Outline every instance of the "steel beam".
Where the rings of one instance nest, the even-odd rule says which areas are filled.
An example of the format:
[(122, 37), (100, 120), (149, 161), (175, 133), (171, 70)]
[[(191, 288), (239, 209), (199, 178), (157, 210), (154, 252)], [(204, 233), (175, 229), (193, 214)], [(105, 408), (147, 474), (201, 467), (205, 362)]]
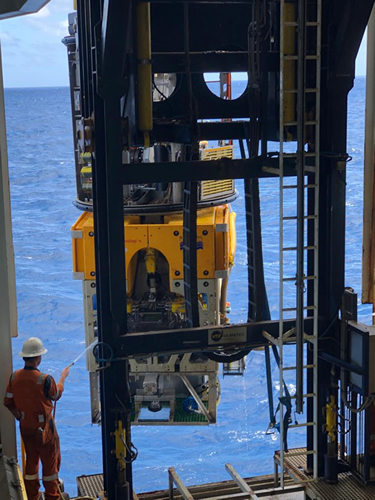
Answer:
[[(157, 3), (155, 4), (162, 3), (162, 4), (169, 3), (188, 3), (197, 4), (201, 3), (212, 4), (250, 4), (254, 3), (255, 0), (147, 0), (151, 3)], [(145, 0), (136, 0), (137, 3), (140, 3)]]
[(335, 63), (340, 75), (346, 75), (350, 74), (354, 77), (354, 66), (353, 61), (355, 61), (364, 33), (374, 5), (374, 0), (362, 0), (358, 2), (352, 0), (343, 3), (335, 1), (340, 4), (340, 22), (337, 23), (337, 31), (334, 44), (335, 48), (334, 52), (337, 58)]
[(2, 0), (0, 7), (0, 19), (6, 19), (23, 15), (32, 14), (37, 12), (45, 6), (50, 0)]
[[(267, 167), (276, 168), (278, 160), (273, 159), (263, 160), (260, 156), (253, 159), (239, 160), (222, 159), (217, 161), (197, 162), (199, 161), (171, 162), (158, 163), (156, 168), (154, 163), (146, 163), (142, 164), (142, 170), (138, 166), (127, 165), (122, 168), (122, 184), (135, 184), (161, 182), (177, 182), (207, 180), (234, 179), (242, 179), (275, 177), (276, 175), (267, 170)], [(284, 167), (284, 175), (296, 176), (295, 164), (295, 160), (291, 159)]]
[[(244, 51), (234, 51), (230, 52), (218, 51), (212, 51), (210, 52), (190, 53), (190, 70), (192, 73), (217, 72), (246, 72), (248, 68), (248, 53)], [(185, 53), (181, 52), (168, 52), (160, 53), (152, 53), (153, 72), (158, 73), (180, 73), (186, 71)]]
[[(219, 351), (228, 352), (263, 346), (269, 344), (261, 332), (266, 331), (274, 338), (278, 337), (279, 321), (261, 321), (221, 327), (204, 327), (185, 329), (180, 329), (135, 333), (119, 336), (116, 346), (115, 357), (119, 359), (127, 357), (139, 357), (160, 354), (168, 354), (198, 352), (206, 351), (213, 352)], [(284, 320), (284, 327), (285, 333), (295, 326), (295, 320)], [(305, 328), (307, 334), (312, 332), (312, 319), (306, 319)]]
[[(201, 122), (197, 124), (197, 129), (196, 131), (198, 140), (216, 140), (239, 139), (247, 139), (249, 135), (249, 120), (238, 121), (228, 122)], [(192, 142), (191, 130), (189, 125), (174, 123), (170, 119), (170, 123), (155, 123), (152, 135), (154, 142), (175, 142), (185, 144), (191, 144)], [(155, 108), (155, 115), (158, 116), (158, 110)]]

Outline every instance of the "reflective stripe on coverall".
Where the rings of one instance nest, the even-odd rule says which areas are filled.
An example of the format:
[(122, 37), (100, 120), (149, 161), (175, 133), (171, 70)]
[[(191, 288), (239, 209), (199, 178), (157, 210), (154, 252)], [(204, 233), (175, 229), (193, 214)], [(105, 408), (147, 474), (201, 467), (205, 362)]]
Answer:
[(39, 463), (41, 459), (43, 470), (43, 483), (45, 490), (45, 500), (59, 500), (58, 483), (58, 474), (61, 462), (59, 439), (52, 414), (53, 408), (53, 401), (57, 401), (61, 396), (63, 388), (60, 384), (57, 385), (51, 376), (40, 373), (38, 369), (26, 366), (24, 369), (18, 370), (11, 375), (7, 388), (4, 403), (10, 410), (17, 408), (21, 413), (20, 429), (26, 452), (26, 459), (25, 484), (28, 500), (39, 500), (39, 489), (40, 485), (38, 475)]

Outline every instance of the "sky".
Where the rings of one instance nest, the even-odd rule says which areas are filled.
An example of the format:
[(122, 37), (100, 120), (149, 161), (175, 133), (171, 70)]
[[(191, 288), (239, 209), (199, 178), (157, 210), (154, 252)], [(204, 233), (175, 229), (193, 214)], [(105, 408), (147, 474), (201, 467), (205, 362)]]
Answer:
[[(36, 14), (0, 21), (0, 36), (2, 47), (4, 82), (6, 88), (13, 87), (36, 87), (69, 86), (66, 48), (60, 41), (68, 32), (67, 14), (73, 11), (73, 0), (52, 0), (45, 7)], [(363, 42), (357, 58), (356, 71), (357, 76), (366, 74), (366, 43)], [(242, 79), (240, 74), (234, 79)]]

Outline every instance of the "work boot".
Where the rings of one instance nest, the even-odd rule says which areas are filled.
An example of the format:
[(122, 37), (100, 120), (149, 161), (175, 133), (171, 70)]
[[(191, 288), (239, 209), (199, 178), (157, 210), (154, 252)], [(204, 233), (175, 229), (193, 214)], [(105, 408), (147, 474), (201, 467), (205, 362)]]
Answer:
[(62, 491), (61, 495), (64, 500), (70, 500), (70, 496), (67, 494), (69, 493), (63, 492)]

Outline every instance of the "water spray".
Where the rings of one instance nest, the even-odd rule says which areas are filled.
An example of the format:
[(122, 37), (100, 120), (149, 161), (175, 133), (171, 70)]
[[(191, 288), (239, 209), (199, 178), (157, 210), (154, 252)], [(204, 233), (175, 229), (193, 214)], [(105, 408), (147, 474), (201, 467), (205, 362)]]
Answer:
[(94, 348), (98, 341), (96, 338), (93, 342), (80, 353), (74, 360), (74, 361), (70, 363), (67, 367), (68, 368), (69, 368), (76, 364), (76, 363), (85, 353)]

